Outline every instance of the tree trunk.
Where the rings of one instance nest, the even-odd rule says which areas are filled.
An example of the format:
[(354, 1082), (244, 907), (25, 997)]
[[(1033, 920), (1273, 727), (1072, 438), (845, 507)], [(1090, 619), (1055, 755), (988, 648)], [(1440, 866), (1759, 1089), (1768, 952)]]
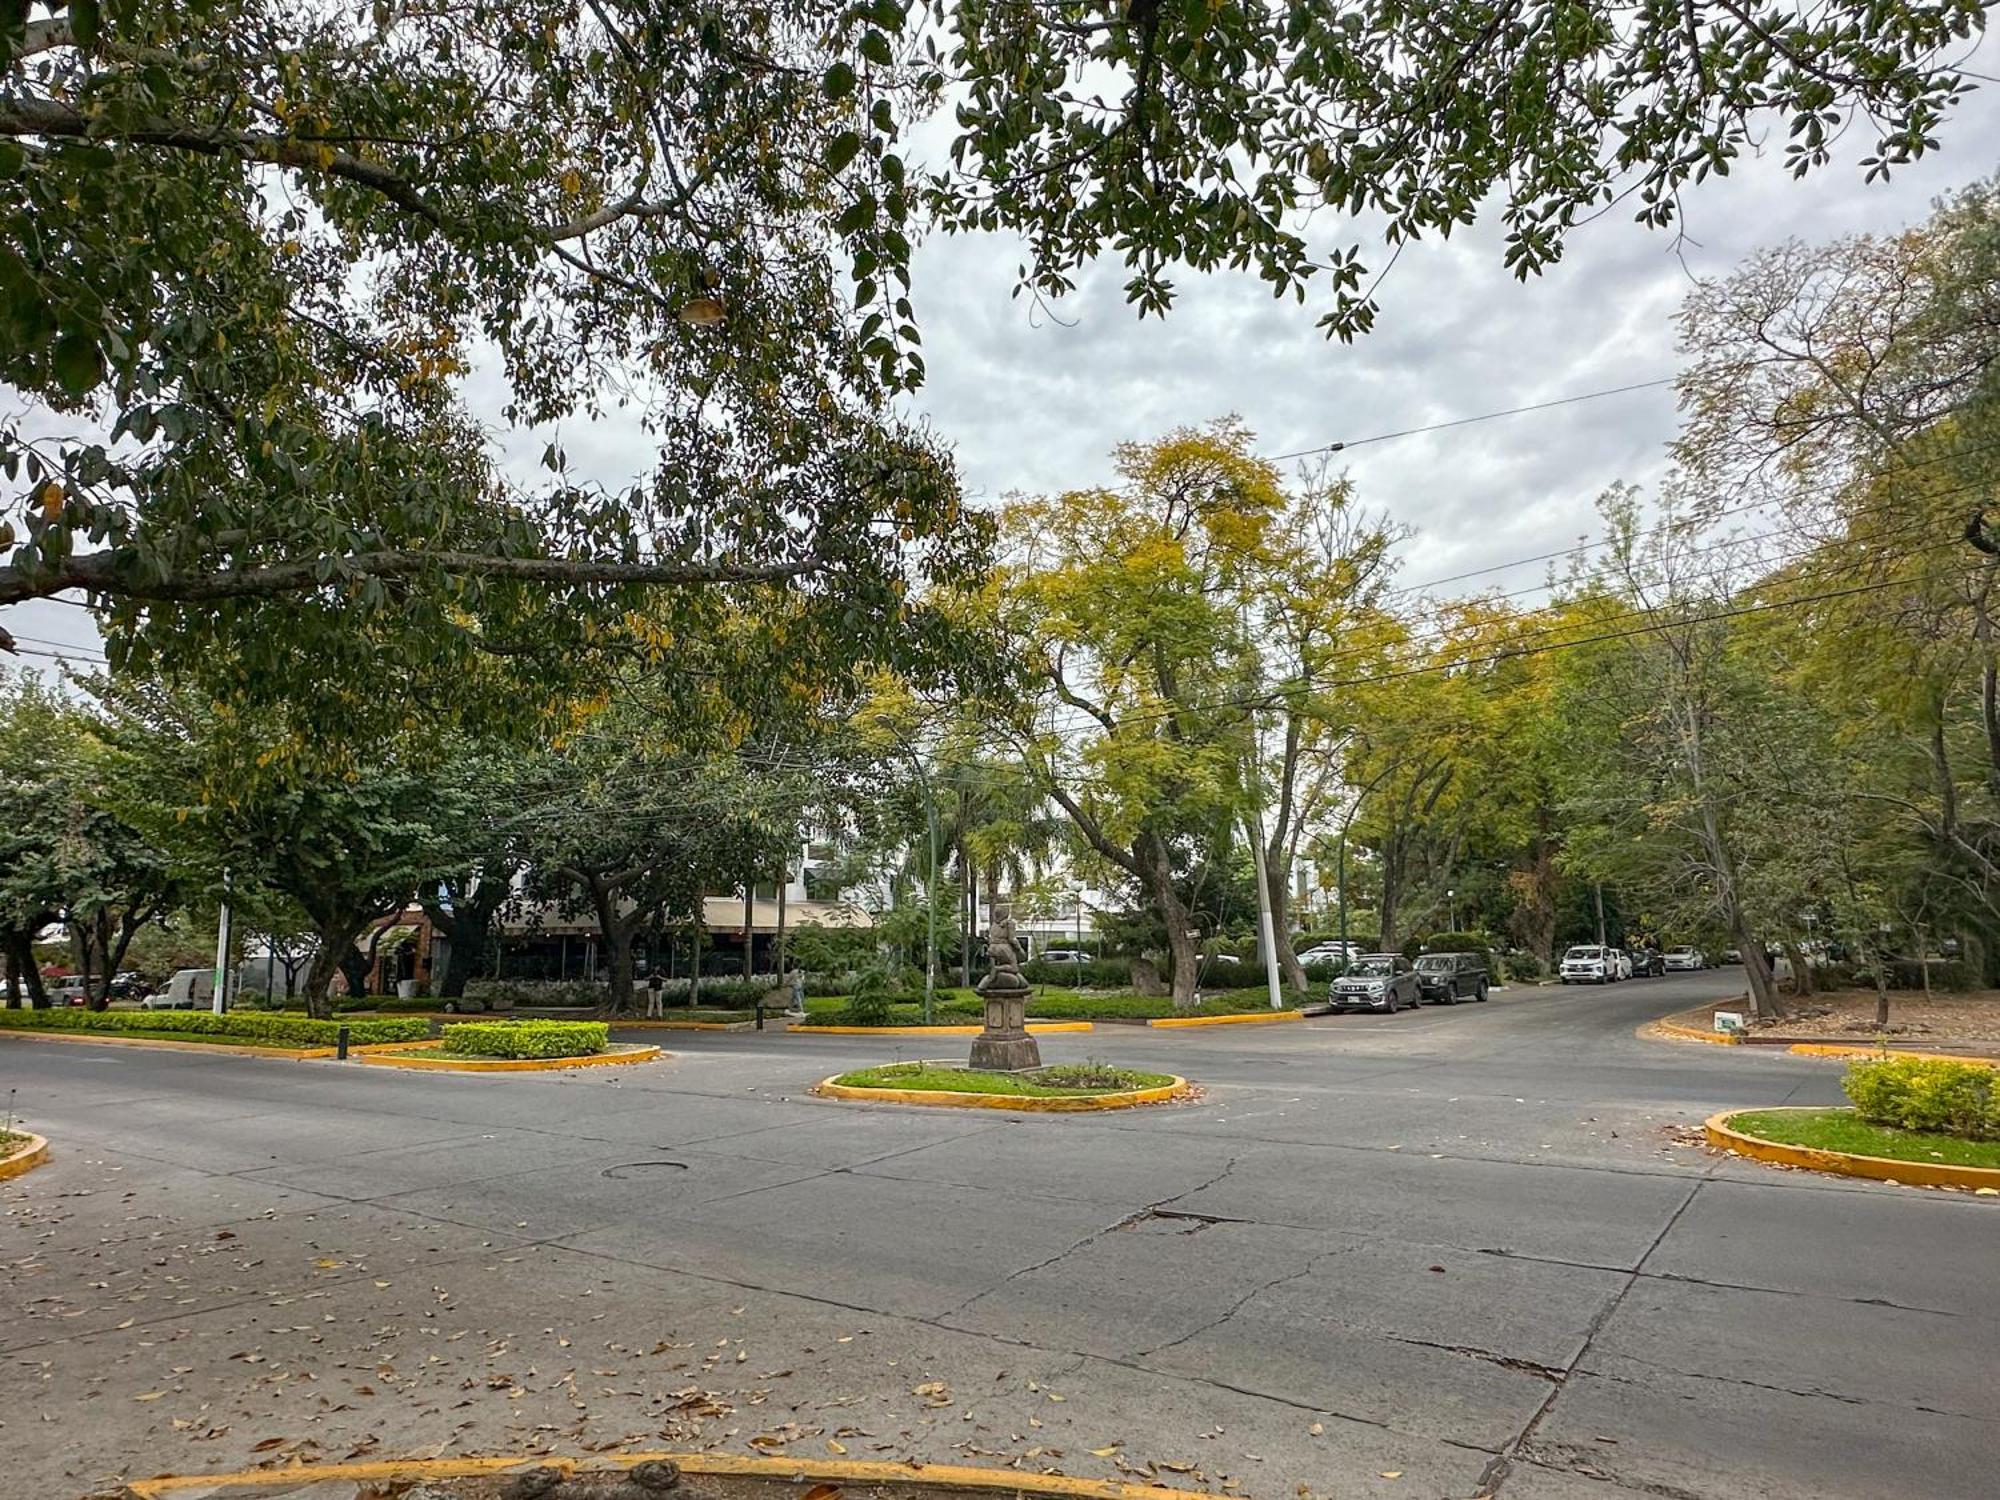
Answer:
[(1266, 845), (1266, 871), (1275, 950), (1283, 984), (1293, 992), (1305, 992), (1308, 987), (1308, 981), (1292, 940), (1289, 921), (1288, 865), (1281, 850)]
[(615, 921), (602, 925), (602, 935), (609, 972), (609, 986), (607, 998), (607, 1012), (615, 1017), (629, 1008), (634, 994), (634, 968), (633, 943), (636, 921)]
[(307, 969), (304, 984), (304, 1000), (308, 1016), (318, 1019), (331, 1019), (333, 1013), (330, 998), (331, 984), (336, 974), (342, 972), (347, 958), (356, 953), (355, 943), (372, 918), (372, 914), (351, 915), (345, 918), (318, 923), (318, 942)]
[(481, 872), (468, 895), (454, 889), (449, 910), (445, 908), (443, 882), (436, 882), (419, 892), (419, 901), (434, 929), (448, 938), (449, 952), (437, 992), (441, 998), (462, 998), (466, 985), (490, 956), (493, 945), (493, 922), (508, 890), (507, 881)]
[(1173, 884), (1171, 862), (1164, 842), (1151, 833), (1142, 833), (1134, 840), (1133, 851), (1146, 875), (1145, 886), (1165, 927), (1172, 969), (1171, 992), (1175, 1010), (1192, 1010), (1197, 1003), (1197, 980), (1199, 969), (1199, 952), (1191, 931), (1191, 919)]
[(1740, 911), (1732, 909), (1730, 916), (1730, 929), (1743, 959), (1753, 1015), (1761, 1019), (1783, 1019), (1789, 1012), (1775, 984), (1762, 941), (1752, 931)]
[(1875, 960), (1874, 964), (1877, 993), (1876, 1024), (1878, 1032), (1886, 1032), (1890, 1019), (1890, 1004), (1886, 980), (1887, 957), (1879, 945), (1875, 951)]
[(1782, 945), (1793, 970), (1792, 993), (1795, 998), (1810, 998), (1815, 992), (1814, 983), (1811, 969), (1805, 949), (1795, 942), (1786, 941)]
[(966, 808), (967, 794), (961, 788), (956, 842), (960, 876), (958, 892), (961, 924), (961, 985), (969, 989), (973, 983), (973, 947), (976, 936), (977, 899), (976, 878), (964, 837), (967, 814)]

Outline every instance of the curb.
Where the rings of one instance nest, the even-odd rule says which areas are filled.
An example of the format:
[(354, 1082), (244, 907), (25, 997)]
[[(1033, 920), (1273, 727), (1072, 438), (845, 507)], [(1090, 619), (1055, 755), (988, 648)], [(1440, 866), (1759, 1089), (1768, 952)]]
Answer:
[(601, 1066), (635, 1064), (654, 1060), (664, 1055), (659, 1047), (640, 1045), (625, 1050), (574, 1057), (538, 1059), (502, 1059), (464, 1058), (426, 1055), (421, 1049), (437, 1045), (419, 1043), (349, 1055), (365, 1065), (397, 1067), (419, 1070), (468, 1072), (472, 1073), (505, 1072), (557, 1071), (582, 1066)]
[[(2000, 1168), (1983, 1168), (1898, 1160), (1770, 1141), (1731, 1129), (1726, 1122), (1737, 1114), (1754, 1112), (1738, 1108), (1720, 1112), (1704, 1122), (1703, 1131), (1710, 1145), (1753, 1160), (1849, 1176), (1928, 1186), (2000, 1190)], [(1753, 1111), (1772, 1114), (1776, 1109)]]
[(20, 1176), (45, 1163), (48, 1158), (48, 1144), (46, 1138), (31, 1133), (16, 1131), (25, 1143), (0, 1160), (0, 1181), (6, 1181)]
[[(1770, 1044), (1768, 1050), (1799, 1056), (1854, 1059), (1907, 1058), (1946, 1060), (2000, 1068), (2000, 1058), (1935, 1052), (1857, 1044), (1793, 1042)], [(1705, 1032), (1660, 1019), (1640, 1026), (1634, 1034), (1642, 1040), (1661, 1039), (1698, 1042), (1719, 1045), (1754, 1045), (1738, 1034)]]
[[(694, 1031), (750, 1031), (756, 1029), (754, 1020), (727, 1022), (660, 1019), (642, 1019), (622, 1020), (612, 1019), (607, 1022), (613, 1030), (671, 1030)], [(777, 1031), (785, 1028), (767, 1024), (766, 1030)]]
[(2000, 1058), (1953, 1054), (1837, 1043), (1794, 1043), (1785, 1048), (1790, 1054), (1807, 1056), (1874, 1059), (1884, 1057), (1930, 1059), (1960, 1062), (2000, 1068)]
[(1661, 1039), (1696, 1042), (1714, 1045), (1736, 1046), (1743, 1044), (1738, 1034), (1698, 1030), (1662, 1019), (1642, 1024), (1634, 1033), (1641, 1039)]
[(1145, 1023), (1149, 1028), (1182, 1028), (1245, 1024), (1267, 1024), (1291, 1021), (1302, 1021), (1306, 1017), (1301, 1009), (1278, 1010), (1227, 1015), (1172, 1017), (1148, 1019)]
[(1197, 1493), (1149, 1485), (916, 1462), (817, 1461), (791, 1457), (744, 1457), (715, 1453), (644, 1452), (598, 1457), (588, 1461), (538, 1454), (478, 1458), (383, 1461), (320, 1465), (296, 1465), (202, 1476), (169, 1476), (128, 1481), (125, 1493), (132, 1500), (160, 1500), (194, 1491), (223, 1500), (230, 1488), (265, 1492), (275, 1481), (336, 1481), (388, 1483), (485, 1476), (534, 1467), (554, 1468), (566, 1474), (623, 1472), (647, 1461), (669, 1460), (689, 1475), (751, 1477), (792, 1482), (890, 1486), (919, 1482), (929, 1487), (1080, 1500), (1193, 1500)]
[[(977, 1024), (925, 1026), (866, 1026), (828, 1024), (824, 1025), (794, 1025), (788, 1028), (788, 1034), (883, 1035), (955, 1035), (976, 1036), (985, 1029)], [(1089, 1021), (1028, 1022), (1024, 1029), (1030, 1034), (1092, 1032), (1095, 1026)]]
[(1172, 1075), (1173, 1083), (1144, 1089), (1094, 1095), (1029, 1097), (932, 1090), (880, 1089), (841, 1085), (831, 1076), (814, 1086), (812, 1092), (830, 1098), (853, 1101), (956, 1108), (995, 1109), (1034, 1113), (1069, 1113), (1108, 1111), (1167, 1101), (1188, 1094), (1192, 1088), (1184, 1077)]
[(0, 1038), (15, 1037), (36, 1041), (91, 1045), (139, 1047), (217, 1055), (243, 1055), (275, 1060), (309, 1060), (336, 1055), (332, 1047), (302, 1049), (265, 1046), (249, 1043), (204, 1042), (108, 1035), (96, 1035), (74, 1032), (20, 1028), (0, 1028)]

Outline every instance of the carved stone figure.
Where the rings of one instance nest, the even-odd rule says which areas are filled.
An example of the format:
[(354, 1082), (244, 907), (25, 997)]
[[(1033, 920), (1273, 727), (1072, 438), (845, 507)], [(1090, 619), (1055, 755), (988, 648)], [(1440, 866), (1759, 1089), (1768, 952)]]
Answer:
[(1038, 1043), (1025, 1031), (1025, 1005), (1031, 989), (1019, 970), (1022, 957), (1015, 935), (1010, 906), (996, 902), (988, 935), (989, 973), (978, 988), (984, 1002), (984, 1029), (973, 1041), (969, 1063), (974, 1069), (1012, 1072), (1040, 1067)]

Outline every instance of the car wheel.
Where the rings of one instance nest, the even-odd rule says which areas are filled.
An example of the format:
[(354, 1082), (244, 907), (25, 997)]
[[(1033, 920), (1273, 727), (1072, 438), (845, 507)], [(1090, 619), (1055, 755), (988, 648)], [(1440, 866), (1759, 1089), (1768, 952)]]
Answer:
[(1399, 1009), (1399, 1003), (1393, 991), (1386, 996), (1385, 1003), (1386, 1014), (1395, 1015)]
[(1475, 995), (1475, 1001), (1484, 1003), (1488, 998), (1488, 986), (1485, 981), (1481, 981), (1477, 987)]

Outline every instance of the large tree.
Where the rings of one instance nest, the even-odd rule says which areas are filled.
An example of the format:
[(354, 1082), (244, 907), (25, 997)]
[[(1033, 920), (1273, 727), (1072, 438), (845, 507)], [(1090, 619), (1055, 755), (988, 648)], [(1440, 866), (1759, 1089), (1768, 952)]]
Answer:
[[(14, 561), (0, 566), (0, 603), (75, 588), (105, 603), (115, 657), (159, 652), (199, 665), (217, 637), (304, 641), (345, 611), (383, 616), (406, 663), (442, 673), (477, 645), (572, 647), (631, 605), (635, 588), (771, 587), (798, 594), (843, 645), (883, 642), (906, 620), (901, 586), (977, 563), (977, 535), (933, 446), (889, 416), (887, 399), (922, 378), (910, 243), (920, 212), (951, 229), (1020, 232), (1035, 293), (1055, 296), (1108, 244), (1134, 268), (1126, 293), (1144, 310), (1168, 304), (1167, 265), (1253, 267), (1279, 294), (1329, 286), (1331, 330), (1365, 330), (1375, 310), (1359, 248), (1316, 247), (1303, 222), (1316, 208), (1377, 217), (1389, 243), (1460, 226), (1496, 197), (1519, 273), (1546, 265), (1578, 220), (1627, 192), (1655, 226), (1677, 218), (1677, 192), (1780, 123), (1797, 172), (1826, 161), (1844, 123), (1864, 126), (1871, 175), (1926, 151), (1964, 86), (1945, 58), (1984, 18), (1980, 0), (1838, 1), (1805, 26), (1787, 9), (1728, 0), (1555, 11), (1460, 3), (1429, 7), (952, 0), (654, 6), (638, 0), (516, 0), (353, 9), (255, 0), (58, 0), (0, 7), (0, 376), (58, 414), (52, 442), (13, 422), (0, 433), (0, 464), (32, 488)], [(499, 469), (494, 442), (460, 415), (457, 396), (472, 366), (497, 367), (508, 421), (547, 425), (631, 400), (659, 447), (654, 469), (606, 492), (568, 478), (558, 442), (539, 485)], [(910, 157), (913, 126), (947, 108), (949, 145), (934, 163)]]

